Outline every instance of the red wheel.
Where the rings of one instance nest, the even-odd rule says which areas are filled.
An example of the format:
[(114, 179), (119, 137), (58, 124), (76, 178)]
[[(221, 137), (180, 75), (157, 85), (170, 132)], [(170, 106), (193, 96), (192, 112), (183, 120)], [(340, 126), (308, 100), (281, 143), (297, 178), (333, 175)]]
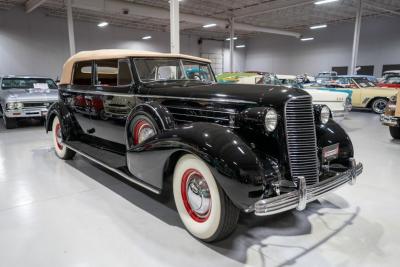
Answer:
[(207, 221), (210, 215), (212, 202), (209, 188), (207, 183), (204, 177), (198, 170), (194, 169), (189, 169), (184, 172), (181, 183), (181, 190), (182, 200), (186, 210), (193, 220), (201, 223)]
[(75, 154), (76, 153), (72, 150), (63, 145), (62, 128), (59, 118), (57, 116), (53, 118), (52, 128), (53, 142), (56, 154), (59, 158), (66, 160), (73, 158)]
[(56, 124), (54, 133), (55, 135), (55, 140), (57, 147), (61, 150), (63, 149), (62, 140), (61, 126), (59, 121), (57, 119), (56, 123), (58, 124)]
[(173, 176), (173, 192), (175, 204), (180, 217), (187, 230), (194, 236), (204, 241), (209, 242), (224, 238), (228, 235), (235, 229), (239, 215), (239, 210), (231, 201), (219, 186), (207, 164), (199, 158), (190, 154), (186, 154), (181, 157), (176, 164)]
[(156, 130), (153, 124), (147, 117), (141, 115), (134, 119), (133, 126), (134, 124), (133, 131), (133, 145), (137, 145), (148, 139), (156, 134)]

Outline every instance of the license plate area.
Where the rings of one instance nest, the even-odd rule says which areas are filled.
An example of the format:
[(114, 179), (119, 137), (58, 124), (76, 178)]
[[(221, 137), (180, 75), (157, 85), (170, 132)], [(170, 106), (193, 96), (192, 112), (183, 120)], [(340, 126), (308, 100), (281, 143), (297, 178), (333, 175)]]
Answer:
[(338, 158), (339, 150), (339, 144), (337, 143), (332, 145), (324, 147), (322, 150), (322, 162), (325, 163)]

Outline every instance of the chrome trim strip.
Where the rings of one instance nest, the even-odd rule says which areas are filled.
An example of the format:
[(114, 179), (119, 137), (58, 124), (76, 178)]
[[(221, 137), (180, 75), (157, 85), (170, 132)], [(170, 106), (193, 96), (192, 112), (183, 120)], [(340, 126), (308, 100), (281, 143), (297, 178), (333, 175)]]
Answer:
[(214, 102), (231, 103), (255, 104), (257, 104), (256, 102), (252, 101), (240, 100), (234, 99), (230, 99), (208, 98), (199, 98), (171, 96), (153, 95), (130, 94), (118, 93), (112, 92), (108, 92), (91, 90), (87, 90), (65, 89), (60, 89), (61, 92), (81, 93), (88, 94), (100, 95), (121, 96), (134, 96), (144, 98), (156, 98), (160, 99), (161, 98), (172, 99), (187, 100), (208, 101)]
[[(302, 208), (302, 205), (306, 206), (306, 204), (315, 200), (334, 190), (339, 188), (347, 183), (351, 184), (356, 181), (356, 176), (360, 175), (363, 170), (363, 165), (359, 163), (352, 168), (346, 171), (312, 186), (299, 185), (299, 189), (291, 192), (274, 197), (260, 200), (255, 203), (254, 206), (248, 209), (249, 211), (254, 210), (255, 215), (260, 216), (264, 216), (276, 214), (296, 208)], [(351, 165), (355, 164), (355, 161), (351, 161)], [(305, 195), (303, 195), (305, 190)]]
[(194, 108), (188, 107), (174, 106), (165, 105), (166, 108), (177, 109), (190, 110), (203, 111), (205, 112), (220, 113), (233, 115), (237, 115), (239, 113), (232, 111), (226, 111), (212, 110), (204, 109)]
[(240, 100), (234, 99), (206, 98), (202, 98), (182, 97), (169, 96), (151, 95), (142, 95), (138, 94), (135, 96), (139, 97), (148, 98), (162, 98), (171, 99), (188, 100), (212, 102), (232, 103), (236, 103), (253, 104), (257, 104), (256, 102), (252, 101)]
[(229, 118), (213, 117), (198, 115), (189, 114), (177, 113), (171, 112), (171, 114), (179, 116), (191, 117), (202, 118), (216, 120), (228, 121), (230, 120)]
[(75, 148), (67, 144), (63, 143), (66, 147), (85, 157), (90, 160), (100, 165), (113, 172), (135, 184), (140, 186), (154, 193), (159, 194), (161, 193), (161, 191), (155, 188), (150, 186), (139, 180), (129, 176), (123, 172), (119, 170), (109, 166), (106, 164)]

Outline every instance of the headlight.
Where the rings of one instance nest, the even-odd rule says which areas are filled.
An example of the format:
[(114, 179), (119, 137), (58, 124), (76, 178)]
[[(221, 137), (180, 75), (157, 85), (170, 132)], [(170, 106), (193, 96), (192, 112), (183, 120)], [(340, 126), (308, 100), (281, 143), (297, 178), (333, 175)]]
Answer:
[(321, 109), (320, 114), (320, 120), (322, 124), (326, 124), (329, 120), (330, 116), (330, 110), (327, 106), (323, 106)]
[(17, 102), (19, 103), (15, 103), (15, 109), (22, 109), (24, 105), (22, 104), (24, 103)]
[(12, 102), (8, 103), (7, 104), (7, 109), (8, 109), (12, 110), (16, 108), (16, 104), (15, 106), (16, 103)]
[(278, 122), (278, 116), (276, 111), (272, 108), (266, 112), (265, 119), (265, 127), (268, 132), (271, 132), (275, 130)]

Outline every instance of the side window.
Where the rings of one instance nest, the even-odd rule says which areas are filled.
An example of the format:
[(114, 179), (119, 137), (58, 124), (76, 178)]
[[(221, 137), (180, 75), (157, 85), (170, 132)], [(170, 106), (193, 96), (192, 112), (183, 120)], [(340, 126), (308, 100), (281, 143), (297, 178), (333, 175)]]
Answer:
[(80, 62), (76, 63), (74, 67), (73, 80), (73, 84), (76, 85), (91, 85), (92, 83), (92, 63), (91, 61), (87, 61), (85, 62)]
[(112, 59), (110, 60), (104, 60), (96, 61), (96, 78), (95, 83), (96, 85), (109, 86), (117, 86), (118, 82), (118, 60), (116, 59)]
[(118, 62), (118, 86), (130, 85), (133, 81), (132, 74), (130, 66), (130, 61), (127, 59), (120, 59)]

